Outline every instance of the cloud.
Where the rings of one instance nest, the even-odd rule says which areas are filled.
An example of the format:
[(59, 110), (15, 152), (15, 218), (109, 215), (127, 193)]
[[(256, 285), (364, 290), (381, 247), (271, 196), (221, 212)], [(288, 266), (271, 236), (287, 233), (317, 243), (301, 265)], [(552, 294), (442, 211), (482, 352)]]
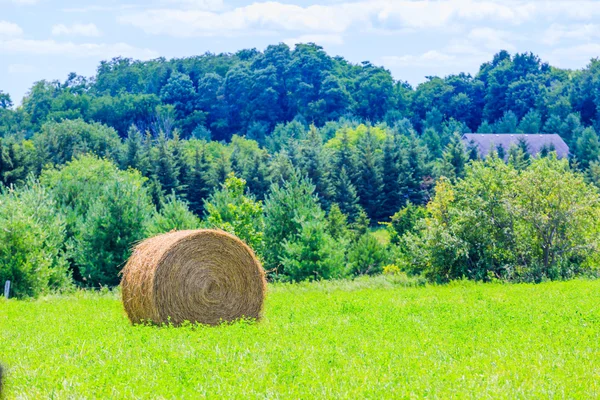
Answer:
[(23, 34), (23, 31), (19, 25), (6, 21), (0, 21), (0, 37), (12, 37), (19, 36)]
[(70, 26), (67, 26), (63, 24), (57, 24), (52, 27), (52, 34), (55, 36), (65, 35), (74, 36), (97, 37), (102, 36), (100, 31), (94, 23), (90, 23), (88, 24), (74, 24)]
[(549, 45), (555, 45), (564, 40), (591, 41), (600, 37), (600, 25), (592, 24), (574, 25), (568, 26), (557, 24), (553, 24), (542, 34), (542, 43)]
[(101, 44), (91, 43), (77, 44), (70, 42), (60, 42), (53, 40), (34, 40), (17, 38), (17, 39), (0, 40), (0, 54), (18, 54), (41, 55), (61, 55), (76, 58), (91, 57), (110, 58), (118, 56), (129, 57), (140, 59), (149, 59), (159, 57), (157, 52), (147, 49), (137, 48), (125, 43), (106, 44), (102, 43)]
[(407, 67), (430, 66), (436, 63), (446, 63), (453, 62), (457, 59), (456, 55), (446, 53), (435, 50), (431, 50), (424, 53), (416, 55), (390, 56), (386, 56), (382, 57), (382, 62), (385, 66), (392, 67)]
[(305, 34), (344, 33), (353, 28), (360, 30), (398, 30), (412, 28), (423, 29), (427, 28), (446, 29), (459, 22), (489, 20), (513, 24), (517, 24), (532, 19), (539, 8), (531, 2), (517, 1), (510, 2), (463, 0), (378, 0), (316, 4), (309, 6), (302, 6), (275, 1), (257, 2), (244, 6), (219, 10), (220, 2), (216, 1), (213, 8), (206, 6), (211, 0), (166, 0), (174, 4), (200, 3), (205, 6), (198, 9), (167, 7), (130, 13), (119, 18), (121, 23), (137, 27), (150, 34), (164, 34), (179, 37), (227, 35), (237, 35), (268, 30), (272, 31), (301, 32)]
[(477, 44), (481, 44), (488, 49), (496, 51), (502, 49), (510, 51), (513, 51), (517, 48), (508, 40), (514, 40), (513, 34), (507, 31), (485, 27), (483, 28), (475, 28), (470, 31), (467, 37)]
[(304, 43), (315, 43), (319, 45), (342, 45), (344, 42), (343, 36), (334, 34), (310, 34), (306, 35), (302, 35), (294, 38), (285, 39), (282, 41), (292, 48), (295, 44)]
[(200, 10), (211, 11), (220, 11), (225, 9), (225, 5), (223, 0), (163, 0), (162, 3), (165, 4), (178, 4), (187, 7)]
[(600, 54), (600, 43), (587, 43), (578, 45), (553, 49), (548, 54), (542, 54), (542, 58), (549, 61), (551, 65), (561, 68), (580, 68), (588, 63), (593, 58), (597, 58)]

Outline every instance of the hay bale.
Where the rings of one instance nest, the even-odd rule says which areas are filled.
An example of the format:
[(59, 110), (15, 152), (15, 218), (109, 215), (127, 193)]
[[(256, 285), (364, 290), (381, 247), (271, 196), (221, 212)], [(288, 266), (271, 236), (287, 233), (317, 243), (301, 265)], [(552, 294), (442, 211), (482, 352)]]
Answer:
[(170, 322), (176, 326), (186, 321), (213, 325), (242, 318), (260, 319), (266, 288), (265, 274), (261, 265), (250, 248), (236, 237), (223, 231), (209, 230), (196, 230), (194, 231), (177, 231), (157, 236), (146, 240), (137, 245), (123, 270), (122, 285), (122, 298), (126, 313), (132, 323), (150, 322), (159, 324)]

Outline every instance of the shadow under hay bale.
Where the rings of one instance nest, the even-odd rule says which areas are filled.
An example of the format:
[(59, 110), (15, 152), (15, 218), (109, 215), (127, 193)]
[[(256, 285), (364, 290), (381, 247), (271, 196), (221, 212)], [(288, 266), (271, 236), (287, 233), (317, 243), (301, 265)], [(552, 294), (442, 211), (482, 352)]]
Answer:
[(263, 268), (251, 249), (236, 237), (223, 231), (209, 230), (171, 232), (148, 239), (137, 245), (123, 270), (122, 285), (122, 297), (125, 310), (132, 323), (150, 322), (157, 324), (170, 323), (176, 326), (186, 321), (214, 325), (243, 318), (260, 319), (266, 290), (266, 282)]

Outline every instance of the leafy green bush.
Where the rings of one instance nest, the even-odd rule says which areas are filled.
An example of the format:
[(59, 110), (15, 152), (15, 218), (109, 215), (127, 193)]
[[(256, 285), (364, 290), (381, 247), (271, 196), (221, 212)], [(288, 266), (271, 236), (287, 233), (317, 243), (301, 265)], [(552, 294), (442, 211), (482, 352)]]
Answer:
[(343, 277), (344, 271), (344, 249), (326, 231), (326, 225), (324, 221), (316, 220), (310, 221), (302, 221), (300, 231), (297, 236), (289, 239), (284, 242), (284, 254), (282, 258), (282, 263), (287, 278), (293, 281), (314, 280), (337, 278)]
[(120, 171), (112, 162), (91, 156), (83, 156), (56, 170), (46, 170), (42, 175), (41, 180), (48, 185), (67, 220), (67, 231), (69, 238), (69, 254), (82, 281), (91, 286), (119, 284), (118, 274), (129, 255), (132, 245), (145, 237), (144, 229), (154, 209), (144, 184), (145, 180), (136, 170)]
[(563, 279), (591, 271), (597, 265), (600, 242), (600, 197), (596, 188), (586, 183), (582, 174), (570, 170), (567, 160), (557, 160), (555, 156), (532, 160), (531, 165), (520, 171), (495, 157), (472, 163), (466, 170), (465, 178), (454, 183), (444, 179), (438, 181), (435, 197), (427, 208), (429, 213), (423, 230), (414, 234), (408, 233), (402, 238), (405, 244), (404, 265), (413, 265), (431, 279), (441, 281), (464, 278), (487, 280), (493, 278), (532, 281), (547, 279)]
[(361, 236), (359, 240), (353, 245), (349, 252), (348, 257), (350, 272), (355, 275), (372, 275), (381, 273), (385, 264), (390, 260), (386, 249), (372, 234), (368, 233)]
[(61, 215), (56, 215), (54, 201), (45, 188), (37, 182), (30, 179), (24, 187), (14, 190), (1, 189), (0, 194), (0, 283), (9, 279), (12, 283), (11, 294), (17, 297), (37, 296), (50, 290), (65, 289), (71, 284), (71, 280), (65, 255), (63, 249), (65, 238), (65, 221)]
[(211, 195), (205, 203), (206, 222), (209, 227), (219, 228), (236, 235), (254, 249), (260, 255), (262, 250), (263, 230), (264, 225), (262, 211), (262, 202), (254, 200), (252, 196), (244, 194), (246, 183), (245, 179), (237, 178), (232, 172), (222, 186), (222, 188)]
[(425, 207), (415, 205), (409, 202), (406, 206), (393, 215), (390, 222), (386, 223), (390, 237), (390, 243), (398, 245), (402, 236), (407, 233), (415, 230), (420, 222), (427, 216), (427, 211)]
[(318, 202), (318, 198), (314, 195), (315, 187), (308, 178), (302, 177), (298, 171), (294, 171), (289, 179), (280, 184), (276, 183), (271, 186), (271, 190), (265, 201), (264, 212), (265, 229), (264, 234), (264, 256), (266, 268), (270, 270), (276, 270), (278, 274), (285, 274), (285, 269), (281, 259), (284, 252), (284, 243), (293, 241), (302, 229), (302, 222), (324, 219), (324, 213)]
[(196, 229), (200, 227), (200, 220), (189, 209), (187, 203), (179, 199), (173, 194), (167, 196), (160, 210), (155, 212), (150, 220), (148, 220), (146, 226), (146, 236), (153, 236), (173, 230), (177, 230)]

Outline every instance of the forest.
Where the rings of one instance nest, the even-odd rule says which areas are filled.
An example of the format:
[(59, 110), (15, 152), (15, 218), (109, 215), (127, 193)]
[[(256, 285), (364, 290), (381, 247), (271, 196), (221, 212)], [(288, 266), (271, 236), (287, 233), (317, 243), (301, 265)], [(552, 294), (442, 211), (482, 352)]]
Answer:
[[(0, 92), (0, 281), (13, 280), (16, 296), (26, 297), (77, 285), (86, 287), (115, 286), (133, 244), (146, 237), (176, 229), (215, 227), (237, 234), (255, 250), (272, 280), (293, 281), (329, 279), (382, 273), (417, 275), (438, 283), (455, 279), (533, 281), (597, 274), (597, 253), (600, 237), (598, 186), (600, 182), (600, 60), (594, 59), (581, 70), (564, 70), (549, 66), (532, 53), (516, 54), (500, 51), (476, 73), (429, 77), (415, 88), (368, 61), (355, 65), (340, 57), (332, 57), (316, 44), (280, 45), (228, 54), (209, 54), (181, 59), (143, 61), (121, 58), (101, 62), (93, 78), (70, 74), (65, 81), (36, 81), (17, 107), (7, 93)], [(558, 133), (570, 147), (569, 160), (559, 160), (550, 152), (535, 158), (529, 155), (526, 142), (509, 149), (506, 158), (494, 153), (483, 160), (476, 148), (464, 144), (460, 135), (468, 133)], [(379, 226), (387, 231), (390, 240), (381, 241), (371, 232)]]

